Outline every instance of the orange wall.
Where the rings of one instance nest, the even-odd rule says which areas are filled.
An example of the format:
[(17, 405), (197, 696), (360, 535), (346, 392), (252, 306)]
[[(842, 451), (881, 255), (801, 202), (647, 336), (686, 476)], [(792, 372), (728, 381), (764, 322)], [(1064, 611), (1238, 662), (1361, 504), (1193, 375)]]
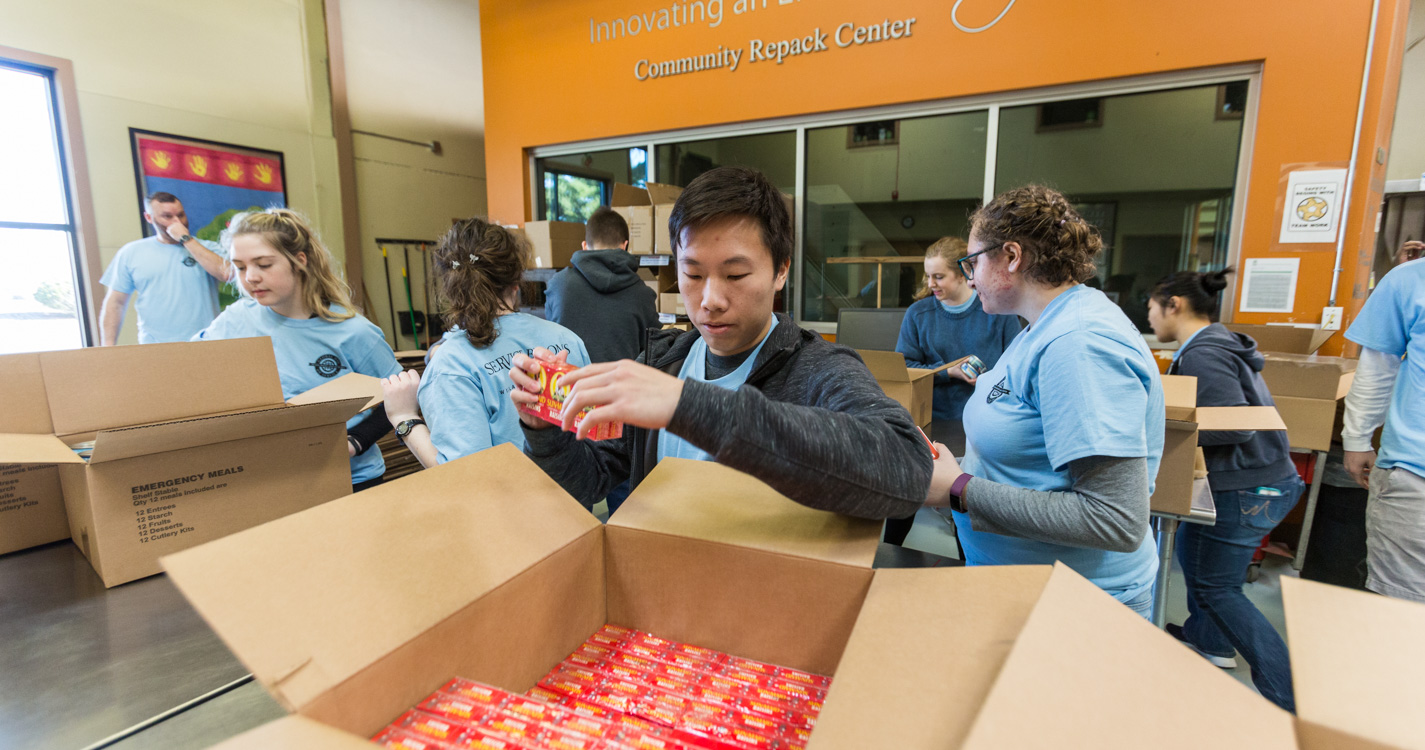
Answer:
[[(1335, 245), (1287, 246), (1284, 253), (1271, 249), (1279, 226), (1276, 203), (1283, 163), (1346, 161), (1349, 157), (1371, 10), (1369, 1), (1290, 0), (1155, 2), (1136, 0), (1077, 0), (1073, 2), (1016, 2), (996, 25), (978, 34), (960, 31), (954, 21), (973, 28), (992, 21), (1009, 0), (964, 0), (958, 11), (950, 0), (868, 3), (845, 0), (761, 0), (753, 12), (733, 13), (738, 0), (724, 0), (721, 25), (700, 22), (591, 44), (589, 23), (657, 12), (683, 0), (486, 0), (481, 3), (489, 212), (497, 220), (518, 223), (530, 218), (526, 150), (537, 146), (708, 125), (997, 92), (1254, 61), (1264, 63), (1240, 257), (1301, 257), (1302, 277), (1292, 315), (1237, 314), (1241, 322), (1317, 322), (1328, 297)], [(1372, 94), (1360, 153), (1365, 154), (1352, 201), (1339, 303), (1348, 307), (1348, 321), (1361, 302), (1351, 292), (1365, 283), (1355, 259), (1364, 239), (1368, 256), (1377, 208), (1366, 195), (1377, 146), (1388, 147), (1408, 0), (1381, 0)], [(830, 50), (776, 62), (748, 62), (749, 41), (801, 38), (817, 27), (830, 34), (843, 22), (866, 25), (914, 17), (911, 38), (840, 49), (830, 39)], [(744, 50), (738, 70), (718, 69), (640, 82), (633, 75), (637, 60), (659, 61), (716, 51), (719, 46)]]

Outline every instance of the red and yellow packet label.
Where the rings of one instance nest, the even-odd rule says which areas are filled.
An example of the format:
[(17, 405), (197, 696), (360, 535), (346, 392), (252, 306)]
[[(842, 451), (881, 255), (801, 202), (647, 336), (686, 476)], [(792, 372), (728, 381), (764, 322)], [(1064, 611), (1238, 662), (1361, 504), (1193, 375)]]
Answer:
[[(562, 384), (563, 377), (579, 368), (571, 364), (538, 360), (534, 360), (541, 366), (538, 381), (541, 389), (538, 402), (532, 406), (524, 405), (519, 406), (520, 411), (530, 414), (552, 424), (562, 426), (563, 420), (564, 403), (569, 396), (571, 388)], [(589, 431), (588, 437), (592, 440), (602, 440), (622, 437), (623, 423), (612, 422), (598, 425)], [(577, 431), (593, 407), (587, 407), (573, 419), (573, 426)]]

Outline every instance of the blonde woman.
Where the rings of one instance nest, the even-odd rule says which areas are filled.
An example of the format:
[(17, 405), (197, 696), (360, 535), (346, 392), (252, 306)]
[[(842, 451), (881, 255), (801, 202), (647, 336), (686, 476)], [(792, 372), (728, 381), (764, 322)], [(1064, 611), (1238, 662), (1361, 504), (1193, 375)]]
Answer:
[[(957, 262), (966, 256), (967, 243), (960, 238), (944, 237), (928, 247), (924, 262), (926, 281), (904, 317), (896, 349), (906, 357), (908, 367), (931, 369), (969, 355), (976, 356), (992, 369), (1001, 355), (1022, 328), (1015, 315), (990, 315), (984, 311), (978, 296), (958, 269)], [(933, 419), (960, 421), (965, 404), (975, 387), (975, 381), (957, 367), (934, 376)]]
[[(285, 208), (236, 215), (224, 236), (242, 298), (222, 312), (207, 328), (196, 335), (194, 341), (270, 336), (275, 353), (285, 398), (290, 398), (352, 371), (380, 378), (398, 374), (401, 369), (379, 328), (353, 310), (346, 284), (335, 273), (331, 256), (303, 217)], [(380, 483), (386, 467), (376, 441), (392, 428), (383, 411), (377, 409), (348, 421), (348, 443), (354, 492)]]

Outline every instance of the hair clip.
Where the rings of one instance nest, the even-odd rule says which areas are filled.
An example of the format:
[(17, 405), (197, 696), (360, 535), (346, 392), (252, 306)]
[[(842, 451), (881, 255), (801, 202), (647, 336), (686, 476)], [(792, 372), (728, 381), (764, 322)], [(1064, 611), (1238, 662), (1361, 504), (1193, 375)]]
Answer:
[(1066, 219), (1061, 218), (1058, 225), (1062, 226), (1066, 224)]
[(460, 262), (457, 260), (453, 260), (450, 262), (452, 269), (458, 269), (460, 266)]
[(479, 262), (480, 258), (477, 254), (473, 254), (473, 253), (468, 256), (471, 263)]

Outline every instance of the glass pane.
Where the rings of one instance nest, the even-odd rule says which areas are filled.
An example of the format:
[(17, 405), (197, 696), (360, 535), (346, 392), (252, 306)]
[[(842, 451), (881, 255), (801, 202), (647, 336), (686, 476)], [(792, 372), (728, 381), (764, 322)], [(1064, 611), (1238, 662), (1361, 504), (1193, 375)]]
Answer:
[(0, 221), (63, 224), (67, 219), (49, 81), (46, 76), (0, 65), (0, 121)]
[(553, 212), (557, 221), (586, 222), (596, 209), (604, 203), (604, 184), (598, 180), (566, 174), (556, 174), (556, 205)]
[[(988, 112), (981, 111), (939, 116), (814, 129), (807, 131), (807, 190), (803, 280), (803, 319), (835, 323), (839, 309), (859, 307), (907, 307), (922, 282), (924, 249), (943, 236), (965, 236), (967, 215), (979, 203), (983, 190)], [(904, 258), (907, 262), (865, 263), (827, 262), (834, 258)]]
[(1172, 271), (1218, 269), (1228, 262), (1228, 235), (1243, 119), (1222, 116), (1245, 98), (1246, 83), (1212, 86), (1100, 98), (1095, 127), (1044, 129), (1039, 105), (1001, 109), (995, 185), (997, 191), (1032, 182), (1047, 184), (1062, 190), (1103, 233), (1106, 249), (1095, 281), (1143, 331), (1147, 331), (1146, 297), (1153, 284)]
[(796, 184), (796, 135), (794, 131), (724, 138), (657, 145), (657, 182), (685, 187), (700, 174), (720, 166), (743, 166), (759, 169), (780, 189), (790, 195), (794, 193)]
[(73, 256), (70, 233), (64, 231), (11, 229), (0, 228), (0, 289), (0, 354), (78, 348), (84, 346), (78, 301), (74, 286), (75, 275), (71, 260)]
[[(642, 148), (608, 150), (536, 159), (535, 184), (545, 187), (540, 194), (541, 204), (537, 207), (536, 218), (550, 220), (585, 221), (591, 211), (609, 198), (614, 182), (644, 187), (647, 180), (647, 150)], [(567, 191), (582, 191), (587, 181), (599, 185), (600, 197), (587, 210), (577, 209), (570, 213), (558, 203), (562, 199), (575, 201), (569, 205), (584, 206), (582, 198), (565, 197)], [(574, 181), (553, 176), (565, 175)]]

